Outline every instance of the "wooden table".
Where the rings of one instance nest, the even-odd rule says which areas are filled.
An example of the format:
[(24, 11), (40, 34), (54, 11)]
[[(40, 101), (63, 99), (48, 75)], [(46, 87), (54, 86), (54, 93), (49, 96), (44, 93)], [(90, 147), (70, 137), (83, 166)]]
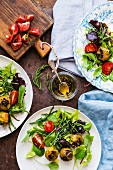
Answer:
[[(43, 72), (42, 77), (42, 89), (40, 92), (37, 87), (32, 83), (34, 96), (33, 97), (33, 101), (30, 115), (28, 115), (27, 119), (35, 112), (43, 108), (53, 105), (64, 105), (69, 106), (75, 108), (77, 108), (78, 99), (81, 94), (85, 92), (89, 91), (96, 88), (91, 85), (84, 87), (89, 83), (84, 79), (86, 78), (81, 78), (77, 76), (76, 76), (78, 84), (79, 89), (77, 94), (74, 98), (69, 101), (65, 102), (58, 101), (58, 100), (53, 98), (51, 94), (48, 90), (46, 84), (46, 75), (48, 72), (51, 78), (53, 75), (50, 68), (49, 68)], [(24, 123), (18, 128), (18, 129), (11, 134), (7, 136), (0, 139), (0, 170), (18, 170), (19, 168), (16, 159), (16, 142), (17, 138), (22, 126)], [(38, 54), (35, 48), (31, 48), (18, 62), (25, 70), (30, 78), (31, 80), (32, 75), (35, 75), (36, 70), (41, 66), (47, 64), (48, 57), (42, 59)], [(57, 0), (31, 0), (35, 3), (39, 3), (38, 4), (42, 9), (45, 12), (52, 17), (52, 10), (53, 6), (56, 1)], [(51, 30), (46, 33), (47, 34), (43, 37), (43, 41), (50, 43), (50, 40)], [(0, 54), (4, 55), (10, 58), (10, 57), (1, 47), (0, 49)], [(22, 150), (21, 153), (22, 155)]]

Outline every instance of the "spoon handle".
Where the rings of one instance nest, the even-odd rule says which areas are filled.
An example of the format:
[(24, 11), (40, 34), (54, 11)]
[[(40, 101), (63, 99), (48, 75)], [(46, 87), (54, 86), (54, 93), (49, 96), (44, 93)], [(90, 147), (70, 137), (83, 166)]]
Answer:
[(60, 78), (57, 72), (57, 70), (55, 66), (55, 64), (53, 60), (49, 60), (48, 63), (49, 65), (57, 76), (59, 80), (60, 84), (61, 82)]

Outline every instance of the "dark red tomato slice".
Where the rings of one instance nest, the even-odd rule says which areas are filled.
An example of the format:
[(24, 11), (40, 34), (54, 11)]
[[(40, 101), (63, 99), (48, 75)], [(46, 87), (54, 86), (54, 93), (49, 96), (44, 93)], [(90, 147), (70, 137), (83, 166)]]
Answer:
[(27, 34), (24, 34), (22, 37), (22, 41), (27, 44), (30, 44), (30, 36), (29, 38)]
[(39, 34), (40, 36), (40, 30), (37, 28), (30, 28), (29, 33), (29, 34), (38, 36)]
[(18, 91), (14, 90), (12, 90), (10, 94), (10, 104), (13, 105), (17, 103), (18, 99)]
[(14, 51), (16, 51), (22, 46), (22, 42), (13, 42), (15, 43), (11, 43), (11, 46)]
[(34, 15), (30, 14), (29, 14), (25, 16), (26, 20), (26, 21), (30, 21), (34, 19)]
[(12, 42), (21, 42), (21, 38), (22, 39), (20, 34), (16, 34), (18, 35), (15, 35)]
[(44, 140), (42, 136), (38, 134), (35, 134), (33, 138), (32, 139), (33, 144), (37, 147), (40, 148), (44, 148), (45, 144), (44, 146), (43, 140)]
[(102, 71), (105, 75), (109, 75), (113, 69), (113, 63), (112, 63), (108, 61), (109, 62), (104, 63), (102, 66)]
[(17, 24), (14, 24), (9, 27), (9, 32), (10, 30), (11, 34), (16, 35), (18, 32), (18, 28)]
[(6, 43), (10, 43), (12, 41), (13, 37), (13, 35), (6, 35)]
[(17, 22), (21, 23), (26, 22), (26, 18), (23, 16), (21, 15), (20, 14), (16, 20), (16, 22)]
[(85, 52), (88, 53), (93, 53), (97, 52), (98, 48), (97, 48), (96, 44), (92, 43), (90, 43), (86, 45), (85, 48)]
[(28, 31), (28, 30), (30, 26), (30, 22), (28, 21), (29, 22), (19, 23), (18, 24), (20, 31), (21, 32), (23, 32)]
[(54, 130), (54, 123), (52, 121), (48, 121), (44, 123), (44, 129), (46, 132), (50, 132)]

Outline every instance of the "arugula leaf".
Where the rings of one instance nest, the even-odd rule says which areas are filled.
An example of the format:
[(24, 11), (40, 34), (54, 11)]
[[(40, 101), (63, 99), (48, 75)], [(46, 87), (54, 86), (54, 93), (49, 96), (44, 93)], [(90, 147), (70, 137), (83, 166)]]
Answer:
[(26, 159), (31, 158), (35, 156), (36, 156), (36, 154), (33, 149), (33, 145), (31, 151), (27, 153), (26, 158)]
[(85, 157), (86, 153), (86, 146), (85, 145), (81, 145), (77, 147), (76, 147), (73, 152), (73, 154), (75, 157), (75, 159), (81, 160)]
[(36, 147), (33, 143), (33, 148), (32, 149), (35, 153), (36, 155), (40, 156), (40, 157), (44, 155), (45, 151), (45, 149)]
[(58, 170), (59, 168), (59, 167), (58, 163), (54, 162), (52, 162), (48, 164), (44, 164), (50, 168), (50, 170)]
[(112, 71), (109, 76), (109, 78), (113, 83), (113, 71)]
[(92, 145), (92, 142), (94, 138), (94, 136), (90, 136), (90, 134), (87, 134), (84, 138), (84, 144), (87, 148), (87, 152), (91, 151), (90, 150), (90, 146)]
[(88, 122), (83, 126), (84, 130), (90, 131), (89, 130), (91, 129), (92, 125), (92, 123)]
[(53, 142), (56, 136), (55, 132), (51, 133), (50, 135), (46, 136), (45, 140), (43, 141), (45, 141), (45, 145), (48, 147), (51, 146), (51, 142)]
[(9, 77), (11, 74), (11, 68), (13, 63), (12, 61), (9, 65), (5, 66), (3, 70), (2, 71), (2, 75), (5, 75)]
[(99, 77), (101, 75), (102, 71), (102, 66), (99, 66), (94, 72), (93, 76), (95, 77)]
[(92, 158), (92, 153), (90, 152), (92, 151), (88, 152), (87, 153), (81, 164), (81, 167), (86, 166), (87, 166), (89, 162), (90, 162)]

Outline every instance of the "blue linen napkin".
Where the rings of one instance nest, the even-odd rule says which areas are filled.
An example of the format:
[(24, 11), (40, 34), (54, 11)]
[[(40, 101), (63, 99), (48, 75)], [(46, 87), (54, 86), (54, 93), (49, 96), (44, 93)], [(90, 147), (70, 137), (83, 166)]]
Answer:
[(78, 109), (86, 115), (93, 121), (97, 128), (99, 132), (101, 138), (102, 146), (102, 153), (101, 160), (99, 165), (98, 170), (113, 170), (113, 94), (108, 93), (100, 90), (92, 90), (94, 91), (87, 92), (81, 95), (78, 101)]
[[(52, 31), (51, 40), (51, 45), (55, 48), (57, 55), (58, 56), (60, 60), (60, 64), (59, 67), (65, 70), (71, 71), (71, 72), (80, 76), (82, 76), (77, 67), (75, 64), (73, 50), (73, 39), (76, 27), (80, 22), (86, 13), (90, 12), (90, 10), (96, 6), (101, 4), (107, 2), (107, 0), (57, 0), (54, 6), (53, 11), (53, 15), (54, 23)], [(49, 56), (49, 60), (56, 60), (56, 58), (53, 52), (51, 52)]]

